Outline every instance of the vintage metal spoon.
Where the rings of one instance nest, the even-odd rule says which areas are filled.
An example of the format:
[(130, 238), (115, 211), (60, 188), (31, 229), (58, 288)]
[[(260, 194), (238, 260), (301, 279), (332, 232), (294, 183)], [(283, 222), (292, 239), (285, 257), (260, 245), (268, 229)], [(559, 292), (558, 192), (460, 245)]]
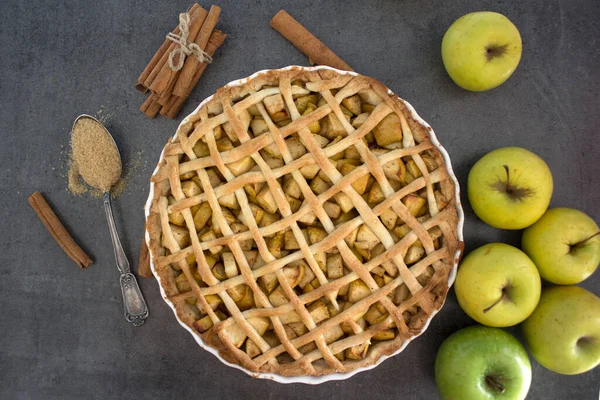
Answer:
[[(120, 241), (112, 212), (110, 190), (104, 192), (103, 199), (104, 207), (114, 251), (117, 267), (120, 272), (120, 283), (124, 306), (124, 312), (126, 320), (136, 326), (141, 326), (145, 321), (149, 314), (147, 305), (135, 277), (131, 272), (129, 262), (125, 254)], [(102, 126), (112, 141), (119, 156), (119, 163), (121, 163), (120, 154), (112, 136), (99, 120), (89, 115), (83, 114), (76, 119), (73, 126), (74, 127), (81, 118), (90, 118)]]

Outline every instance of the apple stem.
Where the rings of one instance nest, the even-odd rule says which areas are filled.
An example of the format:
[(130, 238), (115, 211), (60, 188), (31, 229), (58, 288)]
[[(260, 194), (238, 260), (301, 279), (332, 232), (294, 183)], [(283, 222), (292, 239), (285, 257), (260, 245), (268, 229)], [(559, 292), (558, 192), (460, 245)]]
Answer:
[(534, 195), (535, 194), (535, 190), (531, 188), (521, 187), (511, 184), (510, 179), (510, 170), (508, 165), (503, 165), (506, 173), (506, 182), (503, 182), (499, 177), (497, 182), (490, 184), (491, 188), (495, 190), (500, 193), (506, 194), (510, 200), (522, 202), (525, 199)]
[(497, 381), (494, 376), (486, 376), (485, 379), (486, 384), (492, 388), (500, 393), (504, 393), (505, 389), (500, 382)]
[(512, 187), (510, 183), (510, 180), (509, 169), (508, 165), (503, 165), (504, 168), (506, 172), (507, 180), (506, 187), (506, 191), (508, 194), (512, 193)]
[(505, 53), (507, 49), (507, 45), (491, 45), (486, 48), (486, 57), (488, 62), (497, 57), (501, 56)]
[(588, 336), (584, 336), (580, 338), (576, 341), (577, 346), (586, 346), (594, 342), (595, 341), (593, 337)]
[(600, 231), (599, 231), (585, 239), (574, 244), (570, 244), (571, 248), (579, 246), (584, 244), (588, 241), (597, 236), (600, 235)]
[(504, 295), (496, 301), (491, 305), (483, 310), (483, 313), (487, 313), (489, 311), (495, 306), (501, 302), (505, 297), (505, 295)]
[(505, 300), (511, 300), (510, 296), (509, 296), (508, 292), (510, 288), (510, 284), (507, 283), (502, 289), (502, 296), (492, 304), (483, 310), (484, 314), (491, 310), (492, 308), (501, 302)]

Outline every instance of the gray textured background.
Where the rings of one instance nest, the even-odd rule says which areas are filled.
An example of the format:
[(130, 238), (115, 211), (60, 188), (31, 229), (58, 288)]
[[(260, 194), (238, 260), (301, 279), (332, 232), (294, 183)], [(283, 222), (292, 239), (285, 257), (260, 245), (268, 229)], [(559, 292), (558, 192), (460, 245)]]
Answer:
[[(285, 385), (252, 379), (198, 348), (190, 335), (177, 324), (171, 311), (161, 299), (155, 280), (142, 279), (141, 284), (152, 312), (144, 327), (134, 328), (124, 321), (116, 268), (100, 201), (67, 193), (65, 161), (71, 123), (78, 114), (87, 113), (104, 117), (120, 148), (130, 174), (128, 189), (114, 204), (125, 249), (133, 265), (137, 264), (149, 175), (167, 138), (173, 134), (179, 121), (149, 120), (137, 110), (144, 99), (133, 87), (135, 80), (189, 1), (0, 1), (0, 203), (3, 236), (0, 253), (0, 399), (43, 398), (243, 398), (382, 398), (437, 399), (432, 367), (438, 347), (449, 334), (473, 322), (459, 309), (453, 293), (426, 333), (400, 355), (346, 381), (317, 386)], [(464, 188), (469, 168), (480, 156), (497, 147), (512, 145), (527, 147), (545, 159), (553, 172), (555, 187), (552, 205), (579, 208), (600, 222), (600, 182), (598, 175), (600, 108), (600, 3), (596, 1), (329, 1), (320, 3), (296, 1), (215, 1), (224, 9), (219, 27), (229, 35), (179, 118), (192, 111), (196, 104), (223, 84), (261, 69), (308, 63), (306, 58), (267, 25), (279, 8), (285, 8), (360, 73), (378, 78), (411, 103), (432, 126), (452, 158), (455, 171)], [(522, 62), (509, 82), (494, 90), (477, 94), (463, 91), (451, 82), (441, 64), (440, 45), (444, 32), (455, 19), (468, 12), (487, 9), (502, 12), (518, 26), (524, 43)], [(95, 265), (83, 273), (61, 251), (29, 207), (26, 197), (36, 190), (42, 191), (80, 243), (95, 258)], [(598, 399), (600, 369), (573, 378), (554, 374), (533, 361), (533, 380), (530, 399)], [(465, 231), (467, 251), (492, 240), (518, 245), (521, 232), (500, 231), (483, 225), (465, 203), (467, 217)], [(582, 285), (600, 295), (600, 282), (598, 272)]]

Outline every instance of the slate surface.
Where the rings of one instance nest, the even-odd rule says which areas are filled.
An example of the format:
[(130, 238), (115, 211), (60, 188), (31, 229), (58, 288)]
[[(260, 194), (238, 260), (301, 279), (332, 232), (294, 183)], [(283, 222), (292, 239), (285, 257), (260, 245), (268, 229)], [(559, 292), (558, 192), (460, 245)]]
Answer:
[[(82, 112), (104, 117), (120, 148), (129, 174), (127, 191), (115, 203), (117, 222), (129, 260), (136, 266), (143, 225), (142, 206), (147, 196), (147, 182), (164, 144), (174, 132), (179, 121), (149, 120), (137, 110), (144, 99), (132, 86), (164, 34), (176, 24), (176, 14), (189, 6), (189, 1), (100, 1), (96, 2), (0, 1), (0, 188), (0, 205), (3, 236), (0, 246), (0, 399), (184, 398), (382, 398), (438, 399), (433, 376), (435, 353), (446, 336), (472, 322), (460, 309), (452, 291), (445, 307), (424, 334), (399, 355), (373, 371), (362, 373), (345, 382), (331, 382), (319, 386), (285, 385), (253, 379), (220, 363), (216, 358), (196, 346), (191, 336), (177, 324), (171, 311), (161, 299), (155, 280), (140, 280), (152, 315), (142, 328), (133, 328), (123, 320), (117, 273), (101, 204), (97, 199), (72, 196), (66, 189), (66, 154), (72, 120)], [(431, 125), (452, 157), (454, 169), (464, 189), (469, 169), (480, 156), (495, 148), (510, 145), (524, 146), (542, 156), (552, 168), (555, 184), (552, 206), (578, 207), (600, 222), (600, 181), (598, 175), (600, 108), (600, 4), (596, 1), (431, 1), (333, 1), (321, 2), (285, 1), (217, 1), (223, 9), (221, 28), (229, 35), (180, 117), (192, 111), (197, 103), (227, 82), (250, 75), (257, 70), (294, 64), (307, 65), (307, 59), (267, 25), (270, 19), (280, 8), (286, 9), (358, 71), (377, 78), (412, 104)], [(441, 37), (452, 22), (463, 14), (478, 10), (494, 10), (506, 14), (518, 27), (525, 43), (521, 64), (509, 82), (490, 92), (475, 94), (457, 88), (445, 73), (440, 56)], [(72, 232), (96, 261), (94, 266), (82, 273), (59, 249), (27, 204), (27, 196), (36, 190), (42, 191)], [(533, 381), (529, 399), (598, 399), (600, 369), (573, 378), (554, 374), (533, 361)], [(477, 220), (463, 195), (467, 217), (465, 231), (467, 251), (487, 242), (500, 241), (518, 245), (521, 232), (499, 231)], [(598, 273), (581, 285), (600, 295)]]

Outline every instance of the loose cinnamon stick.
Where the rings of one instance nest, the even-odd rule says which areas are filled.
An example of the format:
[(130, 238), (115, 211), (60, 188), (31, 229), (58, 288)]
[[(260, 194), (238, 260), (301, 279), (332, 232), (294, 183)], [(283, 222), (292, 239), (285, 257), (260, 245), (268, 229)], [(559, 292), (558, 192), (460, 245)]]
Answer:
[(150, 266), (150, 257), (148, 248), (144, 238), (143, 237), (140, 251), (140, 255), (138, 269), (138, 274), (143, 277), (150, 278), (153, 276)]
[[(208, 64), (206, 63), (202, 63), (194, 75), (188, 87), (184, 92), (184, 96), (172, 96), (176, 98), (166, 114), (168, 118), (172, 119), (176, 118), (177, 115), (195, 86), (196, 86)], [(211, 34), (205, 49), (205, 52), (212, 57), (216, 51), (223, 43), (228, 35), (217, 29), (215, 29)]]
[[(170, 84), (176, 80), (180, 71), (175, 71), (171, 69), (168, 61), (166, 61), (154, 80), (148, 88), (154, 93), (161, 94), (168, 88)], [(198, 14), (190, 17), (189, 35), (187, 40), (191, 42), (195, 40), (203, 24), (207, 17), (207, 12), (202, 8)], [(167, 59), (171, 52), (180, 45), (173, 42), (168, 50)], [(179, 57), (184, 56), (180, 52)]]
[[(176, 96), (185, 96), (186, 92), (190, 86), (194, 76), (200, 67), (200, 61), (194, 57), (188, 57), (181, 71), (178, 79), (172, 91)], [(215, 5), (212, 5), (198, 36), (194, 42), (204, 51), (212, 33), (219, 19), (221, 8)]]
[(273, 18), (270, 23), (271, 26), (289, 41), (304, 54), (318, 64), (325, 65), (344, 70), (352, 71), (353, 69), (332, 51), (322, 42), (284, 10), (280, 10)]
[[(169, 46), (152, 71), (149, 75), (144, 82), (144, 87), (150, 88), (154, 81), (158, 76), (166, 65), (168, 69), (168, 60), (169, 56), (174, 49), (178, 46), (175, 42), (169, 41)], [(202, 7), (198, 5), (192, 12), (190, 9), (190, 20), (199, 18), (198, 16), (202, 17), (203, 13), (205, 16), (208, 12)]]
[(49, 232), (63, 250), (80, 268), (84, 269), (90, 266), (93, 262), (91, 258), (79, 247), (55, 214), (50, 206), (40, 192), (34, 192), (28, 199), (30, 204)]

